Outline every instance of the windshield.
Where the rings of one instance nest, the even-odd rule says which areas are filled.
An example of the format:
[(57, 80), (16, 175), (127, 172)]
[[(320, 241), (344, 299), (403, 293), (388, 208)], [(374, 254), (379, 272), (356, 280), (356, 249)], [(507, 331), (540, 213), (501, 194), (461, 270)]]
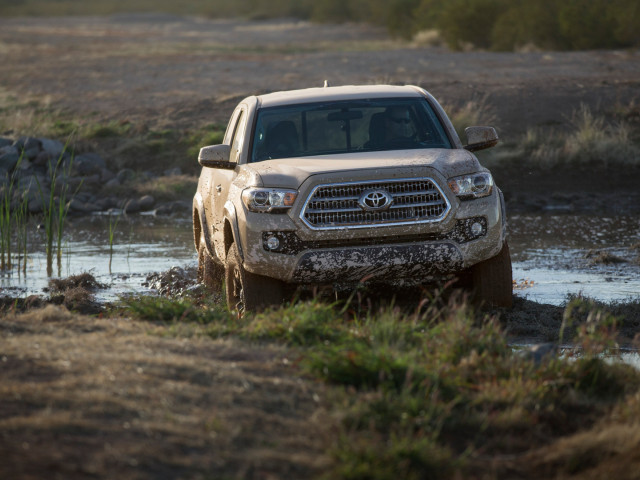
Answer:
[(364, 151), (380, 151), (406, 149), (451, 148), (451, 144), (438, 118), (425, 98), (393, 98), (387, 99), (325, 102), (263, 108), (258, 111), (250, 161), (255, 162), (271, 159), (336, 154)]

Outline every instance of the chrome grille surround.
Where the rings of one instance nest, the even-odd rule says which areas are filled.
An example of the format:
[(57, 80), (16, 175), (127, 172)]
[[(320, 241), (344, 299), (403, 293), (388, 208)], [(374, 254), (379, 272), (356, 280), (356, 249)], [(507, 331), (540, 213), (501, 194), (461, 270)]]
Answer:
[[(452, 208), (447, 198), (434, 180), (428, 177), (416, 178), (390, 179), (371, 181), (360, 181), (340, 183), (322, 184), (315, 187), (308, 197), (299, 217), (311, 230), (324, 230), (350, 228), (364, 228), (438, 222), (444, 219)], [(359, 206), (358, 201), (363, 191), (373, 189), (386, 190), (394, 200), (389, 209), (382, 211), (365, 211)]]

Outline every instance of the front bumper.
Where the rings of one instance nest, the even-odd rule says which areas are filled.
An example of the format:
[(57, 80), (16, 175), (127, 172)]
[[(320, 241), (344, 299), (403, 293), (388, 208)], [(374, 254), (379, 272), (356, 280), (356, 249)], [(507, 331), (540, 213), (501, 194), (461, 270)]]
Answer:
[[(366, 232), (345, 230), (315, 233), (298, 224), (296, 216), (259, 214), (244, 211), (238, 223), (244, 254), (244, 267), (250, 272), (275, 278), (291, 283), (302, 284), (350, 283), (365, 281), (392, 283), (399, 281), (424, 282), (459, 272), (473, 265), (498, 254), (503, 245), (505, 232), (499, 190), (495, 189), (491, 196), (467, 202), (458, 203), (444, 222), (430, 224), (389, 228), (373, 228)], [(281, 246), (278, 251), (269, 250), (267, 239), (272, 236), (278, 237)], [(481, 235), (469, 235), (470, 227), (480, 219), (483, 226)]]
[(291, 279), (295, 283), (303, 284), (341, 282), (350, 283), (373, 280), (424, 279), (461, 270), (463, 265), (463, 254), (453, 243), (427, 243), (425, 244), (392, 245), (311, 251), (303, 254), (299, 258)]

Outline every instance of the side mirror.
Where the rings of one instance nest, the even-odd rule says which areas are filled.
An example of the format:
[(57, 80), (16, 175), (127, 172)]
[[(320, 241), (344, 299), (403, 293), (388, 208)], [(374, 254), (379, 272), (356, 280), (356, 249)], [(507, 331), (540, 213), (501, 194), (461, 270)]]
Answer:
[(493, 127), (483, 126), (474, 126), (465, 128), (465, 132), (467, 139), (467, 145), (463, 147), (467, 150), (472, 152), (493, 147), (498, 143), (498, 136), (496, 131)]
[(212, 146), (207, 146), (200, 149), (198, 161), (201, 166), (209, 168), (235, 169), (236, 164), (229, 161), (231, 149), (230, 145), (214, 145)]

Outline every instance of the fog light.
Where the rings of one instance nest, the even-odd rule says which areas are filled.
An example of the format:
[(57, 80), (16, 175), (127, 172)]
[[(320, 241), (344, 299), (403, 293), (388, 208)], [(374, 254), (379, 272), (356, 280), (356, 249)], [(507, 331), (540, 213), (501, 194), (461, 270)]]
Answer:
[(479, 236), (483, 233), (483, 228), (482, 224), (478, 222), (475, 222), (471, 225), (470, 230), (471, 234), (475, 237)]
[(269, 238), (268, 236), (266, 243), (267, 247), (271, 250), (275, 250), (279, 248), (280, 244), (280, 242), (278, 238), (274, 236), (270, 236)]

